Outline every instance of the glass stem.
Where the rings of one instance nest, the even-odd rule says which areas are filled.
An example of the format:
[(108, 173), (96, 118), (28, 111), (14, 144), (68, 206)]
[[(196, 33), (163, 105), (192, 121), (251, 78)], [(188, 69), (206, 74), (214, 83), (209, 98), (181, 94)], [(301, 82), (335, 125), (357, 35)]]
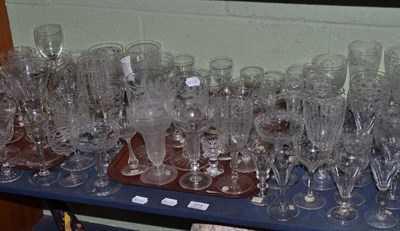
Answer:
[(11, 169), (11, 167), (8, 160), (8, 155), (6, 151), (4, 150), (6, 149), (5, 145), (4, 145), (0, 147), (0, 156), (3, 161), (2, 160), (1, 172), (5, 174), (6, 175), (10, 175)]
[(99, 179), (99, 184), (103, 186), (108, 184), (109, 180), (107, 173), (107, 170), (105, 169), (105, 165), (104, 161), (106, 153), (102, 152), (96, 152), (97, 158), (97, 164), (96, 162), (97, 168), (97, 175)]
[(398, 177), (398, 173), (396, 173), (393, 177), (392, 181), (391, 182), (389, 190), (389, 194), (388, 199), (393, 200), (395, 199), (395, 192), (397, 187)]
[(236, 151), (232, 152), (231, 153), (231, 177), (233, 184), (234, 188), (236, 186), (238, 179), (238, 152)]
[(286, 210), (286, 185), (284, 185), (279, 187), (280, 196), (280, 200), (279, 205), (280, 203), (281, 212), (287, 211)]
[(260, 176), (259, 181), (258, 187), (260, 191), (259, 190), (259, 195), (257, 195), (261, 198), (264, 198), (265, 194), (264, 196), (264, 193), (267, 188), (266, 179), (264, 176)]
[(385, 190), (386, 191), (379, 190), (377, 199), (378, 203), (378, 216), (382, 219), (383, 219), (387, 216), (386, 215), (384, 204), (385, 200), (387, 196), (387, 191)]
[(311, 180), (312, 180), (314, 176), (314, 172), (313, 170), (309, 170), (309, 177), (307, 183), (307, 193), (305, 197), (305, 201), (310, 202), (314, 201), (314, 196), (311, 186)]
[(126, 141), (128, 148), (129, 155), (128, 160), (128, 165), (132, 168), (137, 168), (139, 162), (137, 158), (136, 157), (131, 144), (131, 138), (124, 138), (125, 142)]
[(199, 165), (198, 161), (200, 157), (200, 144), (201, 146), (200, 139), (200, 133), (190, 133), (186, 134), (186, 141), (185, 139), (186, 145), (186, 149), (188, 156), (188, 157), (191, 162), (191, 171), (193, 175), (193, 180), (196, 184), (199, 181), (198, 176)]
[(43, 146), (42, 142), (34, 142), (36, 147), (39, 160), (40, 167), (39, 171), (39, 175), (42, 176), (46, 176), (50, 173), (49, 172), (46, 168), (45, 163), (45, 159)]

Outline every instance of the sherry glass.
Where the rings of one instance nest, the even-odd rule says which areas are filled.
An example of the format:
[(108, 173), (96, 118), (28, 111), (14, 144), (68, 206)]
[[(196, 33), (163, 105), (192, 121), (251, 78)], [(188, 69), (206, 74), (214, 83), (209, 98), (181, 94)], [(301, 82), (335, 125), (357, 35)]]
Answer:
[(259, 193), (255, 196), (251, 198), (251, 202), (256, 205), (265, 206), (271, 204), (276, 198), (275, 192), (270, 192), (272, 191), (267, 189), (269, 189), (268, 183), (266, 182), (269, 177), (269, 173), (274, 160), (275, 150), (273, 142), (268, 141), (259, 139), (254, 139), (246, 144), (245, 152), (248, 152), (254, 164), (256, 170), (256, 176), (259, 181), (257, 185), (259, 189)]
[(342, 199), (340, 205), (332, 208), (328, 211), (327, 216), (330, 221), (343, 225), (347, 224), (357, 219), (358, 215), (357, 209), (353, 208), (349, 200), (358, 178), (361, 173), (362, 167), (366, 161), (368, 157), (364, 154), (366, 153), (354, 152), (345, 148), (341, 143), (339, 143), (335, 148), (333, 156), (334, 161), (333, 165), (330, 170)]
[(301, 137), (294, 142), (294, 148), (296, 156), (300, 163), (304, 165), (307, 169), (309, 175), (307, 183), (308, 192), (300, 192), (296, 194), (293, 198), (293, 203), (299, 207), (308, 210), (318, 210), (326, 205), (326, 198), (321, 194), (317, 192), (312, 192), (311, 181), (314, 177), (314, 173), (316, 169), (324, 164), (328, 158), (327, 152), (321, 152), (308, 138), (306, 133), (303, 133)]
[(228, 194), (239, 195), (251, 190), (254, 184), (252, 179), (246, 175), (238, 173), (238, 152), (243, 150), (248, 140), (253, 119), (253, 105), (251, 100), (242, 96), (218, 96), (213, 99), (212, 104), (214, 107), (214, 117), (213, 121), (218, 133), (218, 135), (224, 137), (223, 142), (224, 147), (226, 147), (230, 153), (231, 157), (231, 174), (222, 176), (217, 180), (216, 185), (221, 192)]
[(224, 173), (224, 166), (218, 164), (218, 157), (221, 152), (223, 147), (222, 144), (217, 135), (208, 135), (201, 138), (201, 142), (203, 151), (205, 156), (208, 157), (209, 161), (209, 166), (205, 169), (204, 173), (210, 175), (211, 177), (215, 177), (220, 175)]
[(275, 143), (275, 153), (274, 162), (272, 165), (272, 169), (279, 188), (280, 196), (278, 202), (273, 202), (268, 208), (267, 212), (272, 218), (281, 221), (286, 221), (298, 216), (299, 212), (299, 208), (293, 204), (289, 203), (286, 199), (286, 190), (288, 181), (293, 167), (297, 162), (293, 148), (293, 142), (302, 134), (304, 125), (304, 119), (298, 114), (286, 111), (279, 110), (272, 113), (262, 114), (255, 118), (254, 122), (257, 132), (262, 139), (271, 141)]
[(348, 52), (348, 58), (349, 72), (350, 76), (359, 71), (378, 71), (380, 65), (382, 53), (382, 44), (376, 41), (366, 40), (355, 40), (350, 43), (347, 48)]
[(134, 129), (143, 136), (148, 158), (152, 163), (151, 168), (139, 176), (144, 184), (163, 185), (170, 183), (176, 178), (178, 174), (176, 169), (169, 165), (163, 164), (166, 154), (165, 136), (167, 128), (171, 125), (172, 119), (167, 109), (171, 107), (172, 100), (167, 98), (163, 85), (166, 77), (162, 71), (156, 70), (142, 70), (131, 74), (130, 78), (134, 81), (128, 83), (128, 97), (129, 105), (127, 109), (127, 114), (132, 120)]
[(373, 149), (369, 155), (369, 160), (375, 182), (375, 183), (379, 190), (377, 197), (378, 208), (369, 210), (364, 214), (364, 218), (367, 223), (372, 226), (378, 228), (390, 228), (394, 226), (399, 222), (399, 218), (396, 214), (386, 210), (384, 202), (388, 195), (388, 191), (393, 178), (399, 168), (398, 159), (391, 159), (382, 151), (377, 149)]
[(50, 60), (54, 62), (59, 56), (62, 51), (64, 39), (63, 34), (62, 26), (59, 24), (44, 24), (46, 25), (41, 25), (34, 28), (34, 40), (37, 48), (42, 56), (46, 59)]
[(105, 163), (108, 150), (116, 144), (119, 138), (119, 133), (117, 128), (115, 122), (107, 121), (103, 119), (95, 119), (95, 118), (88, 121), (82, 120), (74, 124), (71, 141), (72, 145), (76, 148), (85, 152), (94, 153), (96, 158), (96, 165), (97, 175), (89, 179), (84, 185), (84, 189), (89, 195), (96, 196), (106, 196), (114, 193), (119, 190), (121, 185), (111, 180), (108, 176)]
[(12, 139), (13, 135), (14, 127), (14, 118), (9, 115), (2, 113), (0, 115), (0, 155), (1, 159), (0, 178), (0, 183), (7, 183), (12, 182), (18, 179), (22, 176), (23, 171), (19, 169), (13, 168), (9, 161), (10, 157), (8, 154), (6, 146), (7, 142), (8, 142)]

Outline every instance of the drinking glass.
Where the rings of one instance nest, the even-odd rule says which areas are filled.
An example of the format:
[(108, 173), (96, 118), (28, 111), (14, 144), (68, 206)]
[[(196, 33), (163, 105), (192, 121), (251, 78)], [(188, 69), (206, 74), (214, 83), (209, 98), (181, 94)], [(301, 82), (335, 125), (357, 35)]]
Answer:
[(399, 168), (398, 160), (394, 159), (390, 159), (385, 153), (377, 149), (373, 149), (369, 155), (369, 159), (371, 168), (376, 185), (379, 190), (377, 197), (378, 208), (369, 210), (364, 214), (364, 218), (367, 223), (372, 226), (378, 228), (389, 228), (395, 226), (399, 222), (399, 218), (396, 214), (386, 210), (384, 202), (388, 195), (388, 191), (394, 175), (395, 175)]
[(211, 177), (215, 177), (220, 175), (224, 173), (224, 166), (219, 164), (218, 163), (218, 157), (221, 152), (223, 147), (222, 144), (217, 135), (206, 135), (201, 138), (201, 142), (203, 151), (205, 156), (208, 157), (209, 161), (209, 166), (205, 169), (204, 173), (210, 175)]
[(144, 40), (142, 41), (138, 41), (132, 42), (125, 46), (125, 51), (128, 53), (138, 53), (144, 55), (145, 59), (141, 62), (139, 63), (138, 68), (140, 70), (145, 70), (149, 69), (158, 70), (162, 71), (162, 67), (161, 63), (162, 59), (161, 45), (159, 42), (150, 40)]
[(11, 140), (13, 136), (14, 126), (14, 118), (6, 114), (1, 113), (0, 116), (0, 156), (1, 160), (0, 177), (0, 183), (7, 183), (15, 181), (21, 177), (22, 175), (22, 170), (14, 168), (12, 166), (9, 161), (9, 156), (6, 149), (6, 144)]
[(114, 75), (118, 75), (119, 67), (120, 67), (117, 62), (116, 57), (124, 52), (124, 48), (121, 44), (114, 42), (106, 42), (102, 43), (96, 44), (92, 46), (87, 50), (89, 54), (101, 56), (106, 56), (108, 61), (107, 60), (108, 66), (109, 74)]
[(393, 74), (393, 70), (396, 66), (400, 65), (400, 46), (394, 46), (387, 48), (384, 52), (384, 60), (385, 74), (389, 76), (390, 78), (394, 78), (395, 77)]
[(343, 225), (347, 224), (353, 221), (358, 218), (358, 213), (356, 209), (352, 207), (351, 202), (350, 204), (349, 199), (357, 181), (357, 179), (361, 173), (362, 167), (367, 160), (367, 156), (363, 153), (357, 152), (353, 152), (345, 147), (339, 143), (335, 148), (333, 156), (334, 161), (333, 165), (330, 170), (342, 199), (340, 205), (332, 208), (328, 211), (327, 216), (330, 221)]
[(132, 119), (134, 129), (143, 136), (148, 158), (152, 163), (151, 169), (139, 175), (144, 184), (163, 185), (170, 183), (177, 177), (177, 170), (171, 166), (163, 163), (166, 154), (165, 137), (167, 128), (171, 125), (172, 119), (167, 109), (171, 107), (172, 100), (168, 100), (163, 85), (166, 77), (163, 72), (156, 70), (144, 70), (130, 74), (133, 81), (128, 83), (128, 99), (129, 105), (127, 109), (127, 115)]
[(42, 56), (46, 59), (54, 61), (58, 58), (63, 49), (63, 39), (64, 41), (62, 26), (59, 24), (47, 24), (43, 25), (37, 26), (34, 29), (34, 40), (37, 48)]
[(355, 72), (362, 71), (375, 71), (379, 70), (381, 60), (382, 52), (382, 44), (376, 41), (364, 40), (355, 40), (350, 43), (347, 48), (348, 52), (349, 76), (353, 75)]
[(190, 172), (183, 175), (179, 180), (181, 187), (193, 190), (201, 190), (210, 186), (212, 181), (212, 177), (199, 171), (200, 164), (198, 162), (200, 158), (200, 144), (201, 135), (209, 128), (213, 114), (213, 107), (208, 103), (209, 97), (208, 83), (205, 79), (195, 75), (179, 75), (165, 82), (165, 88), (167, 96), (172, 102), (171, 105), (173, 107), (167, 109), (171, 114), (175, 127), (183, 133), (185, 134), (185, 147), (189, 162), (190, 162)]
[[(332, 152), (335, 145), (341, 135), (345, 116), (347, 109), (347, 102), (345, 98), (335, 90), (331, 84), (324, 85), (321, 83), (310, 95), (303, 100), (303, 113), (308, 137), (312, 143), (314, 145), (318, 148), (320, 152), (326, 152), (328, 159), (332, 157)], [(323, 165), (322, 165), (313, 179), (312, 178), (311, 188), (319, 190), (328, 190), (335, 187), (331, 177), (329, 175)]]
[(218, 135), (222, 137), (223, 144), (231, 154), (231, 174), (222, 176), (217, 180), (216, 185), (219, 190), (224, 193), (236, 195), (244, 193), (252, 189), (253, 185), (252, 179), (246, 175), (238, 173), (238, 152), (244, 148), (248, 140), (253, 119), (253, 108), (252, 101), (244, 96), (221, 96), (215, 97), (211, 103), (214, 107), (214, 115), (213, 122), (218, 132)]
[(312, 60), (312, 64), (313, 64), (319, 67), (319, 72), (324, 75), (327, 80), (333, 85), (339, 88), (343, 87), (346, 79), (347, 71), (347, 59), (345, 56), (338, 54), (322, 54), (315, 56)]
[(71, 142), (74, 147), (82, 151), (89, 153), (94, 153), (96, 160), (95, 166), (96, 166), (97, 175), (89, 179), (84, 185), (84, 189), (89, 195), (96, 196), (106, 196), (118, 191), (121, 185), (109, 179), (105, 163), (107, 154), (107, 150), (114, 146), (119, 138), (119, 133), (114, 122), (104, 120), (104, 119), (93, 118), (89, 120), (84, 119), (74, 124), (75, 125), (72, 130), (72, 135)]
[(394, 89), (394, 86), (398, 86), (399, 83), (400, 85), (400, 65), (398, 65), (394, 67), (392, 74), (392, 97), (394, 102), (398, 105), (400, 105), (400, 91), (399, 91), (396, 89)]
[(268, 214), (274, 219), (281, 221), (286, 221), (298, 216), (299, 212), (299, 208), (286, 200), (286, 190), (288, 181), (293, 167), (297, 162), (295, 155), (294, 157), (293, 141), (299, 138), (303, 131), (304, 125), (304, 119), (298, 114), (286, 111), (278, 110), (272, 113), (262, 114), (255, 118), (254, 122), (256, 130), (260, 137), (262, 139), (271, 141), (275, 143), (275, 153), (274, 162), (271, 167), (278, 185), (280, 194), (279, 201), (271, 203), (267, 210)]
[(305, 86), (304, 79), (303, 74), (302, 76), (303, 69), (303, 65), (301, 64), (295, 64), (288, 66), (285, 71), (284, 78), (284, 90), (287, 92), (295, 93), (299, 93), (303, 91)]
[(18, 46), (14, 47), (8, 51), (0, 54), (0, 61), (2, 65), (3, 66), (10, 62), (20, 58), (32, 57), (36, 55), (36, 49), (32, 47), (28, 46)]
[(271, 204), (276, 198), (275, 192), (270, 192), (272, 191), (267, 189), (269, 189), (268, 183), (266, 182), (269, 177), (269, 173), (274, 160), (275, 150), (273, 142), (263, 140), (259, 139), (254, 139), (246, 144), (245, 152), (248, 152), (250, 155), (256, 170), (256, 176), (259, 181), (257, 185), (259, 189), (259, 193), (255, 196), (251, 198), (251, 202), (256, 205), (265, 206)]
[(230, 79), (231, 78), (231, 74), (233, 70), (233, 60), (231, 57), (225, 56), (216, 56), (218, 57), (214, 57), (209, 60), (209, 68), (211, 72), (211, 74), (215, 75), (220, 76), (226, 79)]
[(271, 70), (267, 70), (265, 73), (264, 77), (266, 77), (274, 79), (276, 84), (277, 92), (275, 93), (279, 93), (283, 90), (284, 82), (284, 73), (280, 72), (282, 71)]
[(306, 132), (304, 132), (299, 139), (294, 141), (294, 147), (295, 153), (300, 163), (304, 165), (307, 169), (309, 175), (307, 183), (308, 192), (300, 192), (296, 194), (293, 198), (293, 203), (299, 207), (308, 210), (318, 210), (326, 205), (326, 198), (321, 194), (317, 192), (312, 192), (311, 181), (314, 177), (314, 173), (317, 168), (322, 166), (327, 160), (328, 156), (326, 152), (321, 152), (309, 139)]
[(125, 80), (126, 81), (130, 81), (130, 80), (126, 78), (132, 73), (137, 71), (140, 70), (140, 66), (141, 64), (145, 59), (146, 58), (144, 54), (135, 52), (122, 52), (124, 53), (120, 53), (115, 56), (115, 61), (117, 64), (117, 69), (118, 73), (120, 76), (124, 76)]
[(347, 97), (349, 102), (350, 108), (352, 112), (356, 122), (357, 130), (360, 131), (371, 134), (374, 126), (376, 114), (382, 106), (388, 105), (390, 98), (390, 82), (383, 72), (375, 71), (359, 71), (351, 75), (349, 92)]

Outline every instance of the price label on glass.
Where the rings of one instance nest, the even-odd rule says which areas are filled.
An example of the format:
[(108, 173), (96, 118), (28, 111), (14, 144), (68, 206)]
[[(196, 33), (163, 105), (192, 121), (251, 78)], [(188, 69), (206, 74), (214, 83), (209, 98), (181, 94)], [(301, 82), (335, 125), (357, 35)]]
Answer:
[(187, 207), (190, 208), (204, 211), (208, 209), (207, 208), (209, 207), (209, 204), (200, 202), (191, 201), (188, 205)]

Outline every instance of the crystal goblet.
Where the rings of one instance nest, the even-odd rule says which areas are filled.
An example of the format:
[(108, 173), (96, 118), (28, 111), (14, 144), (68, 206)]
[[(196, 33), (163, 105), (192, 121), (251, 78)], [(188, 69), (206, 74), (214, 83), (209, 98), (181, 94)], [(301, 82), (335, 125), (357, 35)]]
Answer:
[(34, 40), (37, 48), (42, 56), (47, 59), (52, 61), (56, 60), (62, 51), (64, 39), (63, 34), (62, 26), (59, 24), (44, 24), (46, 25), (41, 25), (34, 28)]

